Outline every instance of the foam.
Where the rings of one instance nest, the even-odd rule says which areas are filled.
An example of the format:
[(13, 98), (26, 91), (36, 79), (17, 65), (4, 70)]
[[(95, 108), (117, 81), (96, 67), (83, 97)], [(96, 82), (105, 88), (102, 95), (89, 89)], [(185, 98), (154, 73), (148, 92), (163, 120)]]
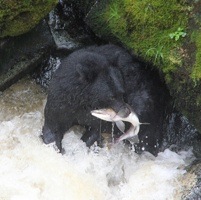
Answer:
[[(63, 155), (59, 154), (52, 146), (43, 144), (40, 138), (41, 131), (44, 119), (43, 114), (44, 104), (46, 96), (31, 80), (23, 80), (4, 93), (0, 98), (0, 114), (7, 118), (0, 118), (0, 195), (0, 200), (50, 200), (54, 199), (59, 200), (132, 200), (152, 200), (176, 199), (176, 194), (182, 190), (180, 179), (185, 173), (185, 166), (188, 165), (193, 156), (191, 150), (175, 153), (168, 149), (160, 153), (157, 158), (148, 153), (138, 155), (131, 151), (121, 143), (115, 145), (110, 148), (105, 147), (101, 149), (95, 146), (90, 151), (80, 139), (81, 131), (79, 129), (71, 130), (64, 136), (63, 145), (66, 153)], [(6, 101), (10, 94), (14, 100)], [(30, 104), (30, 94), (32, 99)], [(29, 92), (23, 92), (28, 89)], [(12, 101), (14, 106), (15, 110), (12, 106)], [(15, 96), (14, 94), (22, 94)], [(23, 103), (23, 107), (19, 106)]]

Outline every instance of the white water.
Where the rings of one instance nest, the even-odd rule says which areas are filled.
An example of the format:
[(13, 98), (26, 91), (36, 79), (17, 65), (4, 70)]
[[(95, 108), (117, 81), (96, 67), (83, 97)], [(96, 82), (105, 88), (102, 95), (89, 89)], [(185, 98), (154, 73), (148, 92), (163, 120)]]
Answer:
[(14, 85), (6, 91), (0, 97), (0, 200), (103, 200), (169, 200), (181, 198), (183, 188), (181, 180), (185, 173), (184, 167), (188, 164), (193, 156), (191, 150), (175, 153), (167, 149), (156, 157), (146, 153), (140, 156), (129, 150), (121, 143), (115, 146), (110, 149), (106, 147), (101, 149), (97, 148), (90, 151), (79, 138), (80, 134), (72, 131), (66, 134), (63, 143), (66, 153), (62, 155), (56, 152), (53, 147), (44, 145), (39, 137), (43, 123), (43, 113), (46, 97), (41, 88), (29, 79), (25, 79)]

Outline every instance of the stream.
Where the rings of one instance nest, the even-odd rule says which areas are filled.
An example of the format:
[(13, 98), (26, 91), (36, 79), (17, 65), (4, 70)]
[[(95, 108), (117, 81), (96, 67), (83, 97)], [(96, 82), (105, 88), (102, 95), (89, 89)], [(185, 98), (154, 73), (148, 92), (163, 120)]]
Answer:
[(162, 200), (181, 199), (184, 194), (194, 182), (194, 177), (187, 175), (185, 169), (194, 159), (192, 149), (183, 150), (176, 153), (167, 148), (156, 157), (145, 151), (141, 156), (135, 153), (122, 143), (116, 144), (111, 147), (107, 146), (100, 148), (94, 145), (90, 150), (80, 139), (82, 131), (81, 127), (76, 127), (65, 134), (63, 141), (63, 146), (66, 152), (63, 156), (55, 150), (53, 145), (44, 145), (40, 137), (44, 119), (43, 112), (46, 101), (46, 95), (43, 88), (39, 85), (31, 77), (26, 77), (10, 87), (0, 95), (0, 140), (1, 144), (0, 149), (0, 200), (50, 200), (54, 199), (59, 200), (155, 200)]

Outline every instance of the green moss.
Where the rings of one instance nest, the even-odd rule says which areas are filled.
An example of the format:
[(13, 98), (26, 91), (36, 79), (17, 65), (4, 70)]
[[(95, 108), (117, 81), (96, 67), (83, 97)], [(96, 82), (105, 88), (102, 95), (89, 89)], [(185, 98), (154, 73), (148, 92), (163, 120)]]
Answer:
[(127, 22), (125, 16), (124, 18), (124, 14), (121, 9), (122, 5), (121, 3), (115, 2), (110, 5), (107, 14), (106, 12), (105, 19), (107, 20), (108, 24), (108, 26), (113, 34), (117, 36), (120, 39), (124, 38), (122, 39), (125, 41), (127, 41), (128, 37), (127, 36)]
[(194, 32), (192, 36), (192, 39), (195, 43), (196, 47), (196, 53), (195, 64), (194, 64), (191, 76), (195, 83), (197, 83), (197, 81), (201, 80), (201, 31), (196, 31), (198, 32)]
[(176, 40), (170, 37), (170, 34), (178, 34), (178, 30), (182, 30), (186, 36), (186, 28), (188, 21), (187, 12), (190, 8), (186, 4), (181, 1), (175, 0), (170, 0), (168, 1), (160, 0), (112, 0), (106, 10), (105, 15), (105, 20), (107, 20), (108, 31), (114, 35), (122, 42), (128, 47), (135, 51), (139, 55), (143, 57), (147, 61), (152, 62), (162, 70), (166, 77), (166, 81), (170, 81), (171, 77), (170, 74), (176, 70), (178, 66), (182, 65), (182, 53), (181, 49), (184, 38), (181, 36)]
[(196, 99), (196, 103), (198, 107), (199, 106), (201, 105), (201, 95), (198, 95)]
[(58, 1), (56, 0), (46, 0), (42, 1), (36, 0), (37, 1), (31, 0), (18, 1), (12, 0), (7, 1), (5, 0), (0, 0), (0, 37), (11, 36), (15, 36), (24, 33), (28, 31), (32, 28), (55, 6)]

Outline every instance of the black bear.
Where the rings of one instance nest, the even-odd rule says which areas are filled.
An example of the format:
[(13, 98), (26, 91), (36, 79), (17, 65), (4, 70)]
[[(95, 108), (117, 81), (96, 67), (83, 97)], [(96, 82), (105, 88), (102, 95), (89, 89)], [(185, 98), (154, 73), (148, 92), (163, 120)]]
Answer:
[(83, 125), (86, 129), (86, 133), (82, 136), (82, 140), (85, 141), (87, 146), (91, 146), (96, 141), (100, 140), (100, 133), (111, 128), (111, 123), (107, 122), (102, 122), (100, 127), (100, 120), (92, 116), (90, 112), (95, 109), (111, 108), (117, 113), (123, 110), (126, 116), (131, 112), (130, 107), (135, 111), (141, 122), (148, 122), (150, 125), (141, 126), (139, 134), (139, 143), (135, 147), (138, 153), (144, 150), (148, 151), (156, 155), (162, 140), (164, 113), (167, 101), (165, 88), (157, 75), (133, 57), (125, 50), (115, 45), (104, 45), (102, 46), (94, 46), (76, 51), (63, 60), (59, 68), (55, 73), (50, 83), (45, 111), (45, 122), (43, 128), (43, 141), (48, 144), (55, 141), (58, 148), (61, 150), (61, 141), (65, 132), (72, 126), (76, 124)]

